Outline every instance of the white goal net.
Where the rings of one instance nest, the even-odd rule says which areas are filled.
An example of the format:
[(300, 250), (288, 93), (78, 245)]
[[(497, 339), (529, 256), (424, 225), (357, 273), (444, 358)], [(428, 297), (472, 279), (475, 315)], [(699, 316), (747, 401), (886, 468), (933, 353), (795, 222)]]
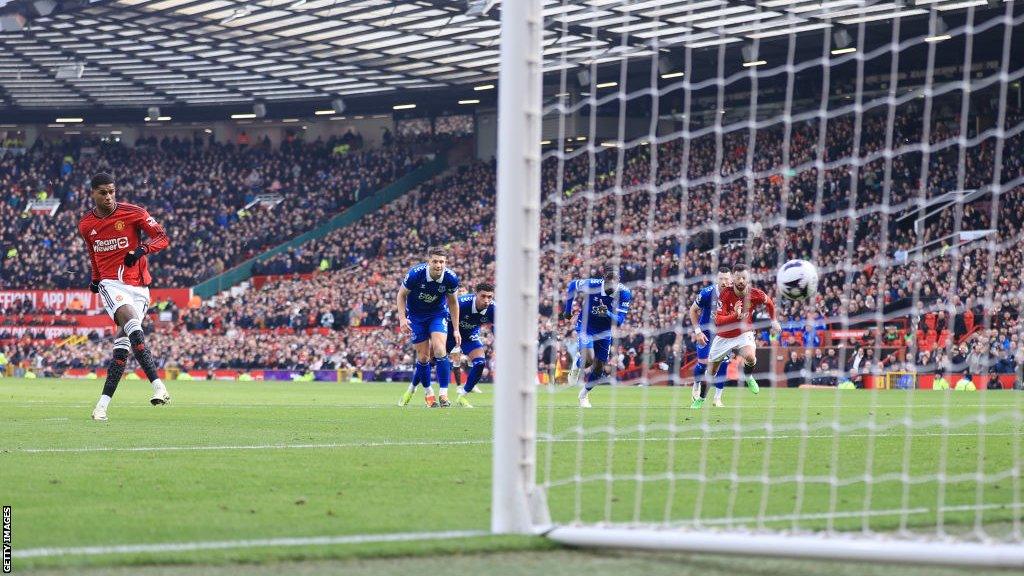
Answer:
[[(498, 297), (494, 528), (499, 531), (539, 530), (567, 543), (919, 562), (1024, 566), (1021, 475), (1024, 236), (1024, 25), (1024, 5), (1014, 1), (724, 0), (504, 0), (502, 10), (498, 169)], [(747, 334), (716, 375), (703, 359), (691, 314), (700, 315), (700, 290), (717, 283), (722, 268), (740, 270), (775, 302), (776, 327), (766, 306), (756, 306)], [(776, 272), (791, 259), (809, 260), (821, 275), (816, 296), (803, 301), (785, 300), (776, 287)], [(709, 385), (703, 405), (693, 397), (694, 372)], [(608, 296), (607, 309), (591, 306), (594, 295)], [(715, 292), (706, 329), (714, 334)]]

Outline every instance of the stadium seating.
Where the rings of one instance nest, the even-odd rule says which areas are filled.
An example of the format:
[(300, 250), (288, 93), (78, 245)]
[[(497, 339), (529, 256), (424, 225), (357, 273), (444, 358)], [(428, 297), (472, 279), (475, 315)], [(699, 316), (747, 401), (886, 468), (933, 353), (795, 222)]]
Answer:
[[(336, 139), (311, 143), (289, 142), (274, 150), (264, 145), (239, 147), (203, 141), (153, 140), (131, 149), (116, 143), (37, 143), (26, 155), (0, 158), (0, 180), (6, 195), (0, 206), (0, 288), (81, 288), (87, 286), (90, 274), (84, 246), (77, 232), (78, 219), (91, 205), (87, 183), (92, 172), (111, 171), (118, 181), (119, 198), (145, 207), (172, 235), (171, 248), (151, 259), (150, 267), (157, 285), (189, 287), (240, 262), (247, 257), (309, 229), (422, 164), (423, 157), (403, 143), (380, 149), (358, 150), (359, 139)], [(41, 194), (63, 201), (55, 217), (23, 215), (25, 204)], [(271, 209), (246, 208), (260, 193), (281, 195), (284, 201)], [(350, 150), (342, 154), (334, 149), (343, 141)], [(432, 149), (417, 141), (416, 149)]]
[[(892, 255), (947, 236), (955, 225), (949, 210), (928, 221), (918, 233), (872, 208), (887, 198), (890, 207), (940, 195), (956, 184), (956, 146), (941, 147), (957, 140), (959, 121), (953, 116), (931, 126), (931, 141), (943, 152), (930, 155), (923, 192), (919, 184), (922, 156), (913, 151), (897, 155), (888, 168), (880, 149), (887, 129), (884, 117), (863, 119), (860, 168), (854, 175), (849, 162), (831, 165), (820, 176), (815, 168), (818, 123), (794, 125), (788, 154), (796, 175), (787, 180), (778, 175), (784, 141), (780, 130), (761, 130), (754, 145), (757, 176), (750, 187), (744, 172), (748, 133), (726, 134), (723, 166), (717, 169), (714, 137), (689, 142), (687, 189), (680, 188), (684, 142), (675, 139), (658, 145), (659, 170), (650, 180), (650, 145), (628, 149), (619, 171), (617, 149), (574, 155), (563, 164), (559, 181), (558, 163), (550, 158), (543, 166), (544, 199), (541, 315), (542, 353), (555, 358), (548, 346), (562, 337), (553, 318), (566, 280), (590, 273), (595, 262), (619, 261), (625, 282), (653, 281), (656, 289), (637, 288), (631, 323), (624, 329), (616, 358), (625, 369), (631, 347), (646, 362), (678, 366), (692, 344), (679, 324), (703, 277), (710, 278), (718, 262), (752, 264), (754, 282), (771, 281), (776, 265), (792, 257), (813, 258), (823, 272), (818, 309), (782, 303), (782, 318), (799, 327), (805, 320), (832, 326), (873, 325), (878, 309), (906, 326), (898, 335), (920, 333), (917, 358), (889, 352), (865, 354), (857, 369), (860, 373), (881, 372), (899, 363), (936, 371), (966, 367), (986, 371), (1024, 365), (1024, 348), (1020, 346), (1021, 277), (1011, 274), (994, 287), (991, 304), (981, 301), (987, 269), (1018, 269), (1024, 254), (1021, 232), (1024, 227), (1024, 143), (1019, 133), (1005, 140), (1001, 179), (1017, 186), (1002, 192), (994, 212), (986, 205), (966, 205), (960, 229), (996, 228), (998, 251), (977, 243), (959, 251), (937, 244), (930, 258), (894, 266)], [(411, 364), (405, 337), (397, 333), (392, 314), (397, 281), (432, 245), (449, 245), (451, 266), (468, 286), (494, 277), (494, 163), (481, 160), (452, 170), (353, 225), (260, 264), (254, 273), (277, 278), (238, 296), (223, 296), (181, 316), (165, 355), (201, 368), (254, 367), (262, 363), (299, 368), (313, 366), (406, 367)], [(870, 328), (861, 338), (831, 342), (828, 329), (806, 337), (798, 327), (781, 340), (782, 345), (826, 343), (850, 348), (829, 367), (850, 372), (855, 354), (849, 350), (876, 348)], [(853, 153), (853, 120), (842, 116), (829, 122), (823, 161), (832, 163)], [(965, 189), (991, 181), (994, 151), (990, 140), (970, 148), (973, 168), (965, 173)], [(896, 122), (894, 142), (919, 141), (922, 123), (909, 116)], [(945, 344), (968, 336), (967, 318), (983, 328), (949, 356)], [(778, 220), (800, 221), (780, 243)], [(721, 246), (707, 226), (710, 213), (717, 215)], [(763, 229), (747, 228), (754, 205)], [(232, 347), (233, 336), (245, 333), (246, 348)], [(891, 348), (905, 350), (909, 341), (899, 336)], [(1008, 111), (1008, 122), (1020, 122), (1020, 109)], [(854, 222), (847, 217), (849, 207), (862, 211)], [(648, 220), (659, 239), (647, 241)], [(915, 287), (923, 309), (913, 310)], [(275, 330), (288, 338), (264, 338)], [(858, 249), (851, 253), (845, 248), (851, 239)], [(96, 344), (95, 354), (102, 358), (103, 344)], [(321, 262), (328, 262), (330, 271), (320, 273)], [(621, 194), (607, 195), (620, 182)], [(714, 185), (716, 170), (724, 184)]]

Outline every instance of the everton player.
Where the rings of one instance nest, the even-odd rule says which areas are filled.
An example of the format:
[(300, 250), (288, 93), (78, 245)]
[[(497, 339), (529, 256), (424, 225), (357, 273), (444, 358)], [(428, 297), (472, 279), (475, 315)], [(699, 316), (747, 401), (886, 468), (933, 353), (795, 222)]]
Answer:
[[(449, 334), (447, 347), (449, 354), (449, 359), (451, 367), (453, 380), (457, 386), (463, 386), (463, 368), (466, 363), (466, 357), (463, 355), (460, 347), (452, 347), (451, 341), (452, 339), (452, 327), (449, 318)], [(460, 286), (456, 293), (456, 297), (459, 298), (469, 293), (468, 289), (464, 286)]]
[(579, 349), (583, 355), (587, 371), (585, 375), (585, 383), (579, 394), (579, 405), (584, 408), (590, 408), (589, 393), (596, 386), (601, 383), (605, 376), (606, 366), (609, 360), (612, 340), (612, 328), (623, 325), (629, 310), (632, 297), (631, 291), (618, 282), (618, 268), (610, 264), (604, 267), (601, 277), (569, 281), (567, 295), (559, 318), (569, 320), (573, 315), (574, 303), (578, 297), (583, 299), (580, 310)]
[[(450, 356), (465, 356), (470, 361), (470, 369), (466, 384), (458, 389), (457, 405), (468, 408), (473, 408), (465, 397), (480, 381), (486, 364), (485, 348), (479, 332), (482, 325), (493, 325), (495, 312), (493, 301), (494, 295), (494, 286), (489, 283), (480, 283), (475, 286), (475, 293), (458, 296), (459, 323), (451, 322), (448, 327), (447, 350)], [(441, 398), (446, 399), (446, 383), (441, 381)], [(460, 332), (461, 346), (456, 343), (455, 332)]]
[[(711, 362), (709, 372), (715, 373), (721, 363), (735, 349), (743, 361), (746, 385), (756, 395), (760, 388), (752, 375), (756, 363), (755, 342), (752, 325), (754, 311), (762, 305), (766, 308), (771, 319), (771, 333), (778, 334), (782, 329), (776, 318), (776, 312), (774, 304), (770, 297), (762, 291), (749, 285), (748, 271), (744, 265), (734, 266), (731, 276), (732, 285), (721, 292), (719, 309), (715, 316), (716, 332), (708, 357)], [(708, 387), (706, 380), (701, 383), (700, 397), (694, 400), (691, 409), (701, 408), (706, 398)]]
[(87, 246), (92, 266), (91, 292), (98, 293), (106, 311), (119, 328), (113, 343), (113, 357), (109, 364), (103, 391), (92, 413), (93, 420), (107, 420), (107, 408), (124, 372), (129, 354), (133, 355), (152, 384), (153, 395), (149, 402), (154, 405), (165, 404), (171, 399), (157, 372), (156, 364), (145, 343), (142, 321), (149, 307), (151, 276), (148, 269), (147, 256), (164, 249), (170, 244), (165, 231), (143, 207), (116, 201), (115, 182), (109, 174), (99, 173), (91, 178), (91, 195), (95, 206), (80, 219), (78, 230)]
[[(446, 352), (449, 319), (456, 326), (460, 321), (459, 310), (456, 294), (459, 284), (459, 277), (446, 267), (447, 253), (442, 247), (429, 250), (427, 262), (411, 268), (400, 286), (397, 297), (397, 313), (402, 330), (411, 333), (416, 356), (416, 363), (411, 384), (399, 402), (400, 407), (407, 405), (411, 399), (417, 385), (422, 385), (425, 391), (425, 402), (428, 407), (438, 407), (431, 383), (431, 357), (436, 364), (438, 381), (444, 384), (442, 390), (446, 393), (451, 373), (451, 367)], [(461, 345), (461, 334), (455, 331), (456, 346)], [(440, 401), (443, 406), (451, 405), (444, 394)]]
[[(693, 370), (693, 395), (694, 399), (699, 397), (701, 385), (704, 379), (707, 368), (708, 357), (713, 339), (713, 316), (717, 311), (721, 291), (729, 287), (731, 283), (730, 270), (727, 266), (721, 266), (718, 271), (716, 283), (704, 287), (689, 308), (689, 314), (693, 329), (693, 336), (696, 343), (697, 362)], [(724, 406), (721, 399), (724, 387), (728, 363), (721, 362), (716, 374), (714, 406), (719, 407)]]

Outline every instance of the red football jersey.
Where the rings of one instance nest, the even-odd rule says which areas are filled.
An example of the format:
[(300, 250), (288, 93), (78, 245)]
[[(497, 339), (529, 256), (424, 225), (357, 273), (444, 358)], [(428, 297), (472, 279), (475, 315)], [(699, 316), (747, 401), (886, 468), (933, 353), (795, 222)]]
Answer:
[[(169, 240), (163, 228), (142, 207), (118, 201), (113, 212), (102, 219), (92, 210), (85, 214), (79, 221), (79, 232), (86, 243), (90, 254), (92, 266), (92, 281), (114, 279), (135, 286), (148, 286), (152, 281), (145, 256), (141, 257), (134, 265), (129, 267), (124, 264), (125, 255), (139, 246), (143, 246), (147, 254), (153, 254), (169, 246)], [(148, 239), (143, 242), (140, 238), (140, 230), (145, 232)]]
[[(715, 318), (717, 328), (716, 336), (728, 338), (740, 336), (742, 332), (752, 330), (754, 310), (760, 305), (765, 305), (771, 318), (775, 319), (775, 307), (772, 299), (759, 289), (748, 286), (749, 295), (738, 295), (733, 288), (729, 287), (721, 291), (719, 299), (719, 308)], [(744, 317), (740, 319), (735, 312), (736, 303), (743, 302), (745, 296), (749, 296), (749, 304), (745, 304)]]

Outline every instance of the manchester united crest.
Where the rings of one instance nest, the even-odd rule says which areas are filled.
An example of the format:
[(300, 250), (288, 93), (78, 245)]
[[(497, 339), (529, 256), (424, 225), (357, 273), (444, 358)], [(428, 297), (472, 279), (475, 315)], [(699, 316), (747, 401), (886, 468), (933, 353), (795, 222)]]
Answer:
[(125, 225), (124, 221), (118, 220), (115, 224), (114, 226), (117, 231), (121, 231), (125, 229)]

